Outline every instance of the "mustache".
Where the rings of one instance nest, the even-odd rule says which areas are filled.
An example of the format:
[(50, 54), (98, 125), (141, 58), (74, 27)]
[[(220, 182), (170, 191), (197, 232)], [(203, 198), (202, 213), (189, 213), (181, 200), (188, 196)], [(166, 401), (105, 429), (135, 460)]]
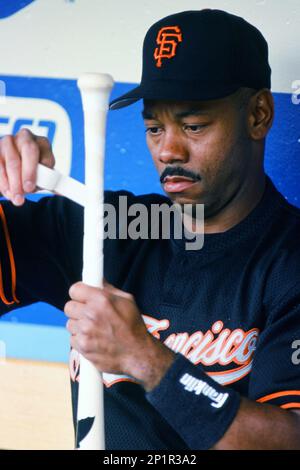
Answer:
[(190, 178), (196, 181), (200, 181), (202, 179), (200, 175), (196, 173), (181, 167), (166, 167), (160, 176), (160, 182), (163, 183), (164, 179), (168, 176), (181, 176), (185, 177)]

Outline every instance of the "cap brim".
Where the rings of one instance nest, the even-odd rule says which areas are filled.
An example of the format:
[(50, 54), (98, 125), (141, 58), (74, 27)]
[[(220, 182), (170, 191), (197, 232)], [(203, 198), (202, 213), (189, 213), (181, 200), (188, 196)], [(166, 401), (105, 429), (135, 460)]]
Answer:
[(111, 110), (113, 110), (128, 106), (143, 98), (142, 86), (139, 86), (121, 96), (111, 102), (110, 101), (109, 108)]
[(108, 109), (113, 110), (128, 106), (136, 102), (141, 99), (156, 100), (194, 101), (203, 101), (223, 98), (233, 93), (242, 86), (246, 86), (239, 83), (217, 83), (197, 81), (198, 82), (192, 81), (180, 82), (172, 80), (156, 80), (139, 86), (111, 102)]

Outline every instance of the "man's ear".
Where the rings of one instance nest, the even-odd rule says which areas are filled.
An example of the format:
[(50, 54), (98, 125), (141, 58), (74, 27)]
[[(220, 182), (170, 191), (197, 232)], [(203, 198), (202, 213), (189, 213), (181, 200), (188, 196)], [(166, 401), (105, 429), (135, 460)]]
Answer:
[(254, 140), (261, 140), (265, 138), (272, 125), (274, 117), (274, 105), (273, 96), (269, 89), (261, 89), (251, 97), (248, 109), (248, 132), (250, 137)]

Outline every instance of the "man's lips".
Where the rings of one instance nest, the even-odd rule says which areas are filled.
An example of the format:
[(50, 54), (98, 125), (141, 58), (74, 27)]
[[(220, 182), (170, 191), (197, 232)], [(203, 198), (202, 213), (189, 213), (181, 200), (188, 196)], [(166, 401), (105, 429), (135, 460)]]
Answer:
[(184, 191), (188, 189), (197, 182), (194, 179), (186, 177), (178, 176), (168, 176), (164, 179), (163, 184), (164, 190), (169, 193), (178, 193)]

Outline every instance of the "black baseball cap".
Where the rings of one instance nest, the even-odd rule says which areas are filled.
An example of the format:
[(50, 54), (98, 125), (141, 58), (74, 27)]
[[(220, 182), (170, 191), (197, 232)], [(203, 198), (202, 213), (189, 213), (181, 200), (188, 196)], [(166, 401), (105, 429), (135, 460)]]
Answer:
[(112, 101), (109, 109), (118, 109), (129, 105), (141, 99), (158, 100), (184, 100), (188, 101), (217, 99), (230, 95), (242, 86), (256, 89), (271, 88), (271, 71), (268, 61), (268, 44), (259, 30), (242, 18), (224, 11), (212, 9), (205, 9), (198, 11), (188, 11), (174, 14), (164, 18), (152, 25), (145, 36), (143, 48), (143, 66), (142, 77), (140, 85), (129, 92)]

